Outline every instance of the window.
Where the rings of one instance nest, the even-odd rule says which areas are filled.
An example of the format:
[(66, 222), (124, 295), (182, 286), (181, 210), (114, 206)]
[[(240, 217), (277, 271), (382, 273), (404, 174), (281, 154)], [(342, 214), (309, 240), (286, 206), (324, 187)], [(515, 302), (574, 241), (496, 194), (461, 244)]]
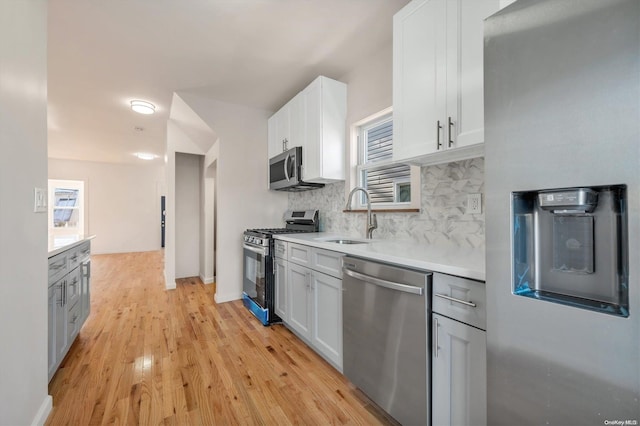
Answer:
[(84, 181), (71, 181), (49, 180), (49, 213), (48, 217), (49, 223), (49, 233), (54, 235), (75, 234), (84, 234)]
[[(393, 162), (393, 122), (390, 108), (356, 124), (355, 129), (357, 143), (358, 159), (356, 170), (356, 179), (357, 185), (365, 188), (370, 192), (372, 205), (379, 209), (407, 209), (419, 208), (419, 167)], [(363, 193), (359, 198), (359, 206), (364, 206), (366, 201)]]

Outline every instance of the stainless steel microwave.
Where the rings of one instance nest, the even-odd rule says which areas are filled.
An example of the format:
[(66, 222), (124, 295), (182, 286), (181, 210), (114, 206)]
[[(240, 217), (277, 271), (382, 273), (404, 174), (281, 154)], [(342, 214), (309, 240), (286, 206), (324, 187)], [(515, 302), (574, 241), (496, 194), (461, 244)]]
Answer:
[(274, 157), (269, 160), (269, 187), (271, 190), (288, 191), (302, 191), (324, 187), (324, 184), (319, 183), (307, 182), (302, 181), (302, 147), (294, 147)]

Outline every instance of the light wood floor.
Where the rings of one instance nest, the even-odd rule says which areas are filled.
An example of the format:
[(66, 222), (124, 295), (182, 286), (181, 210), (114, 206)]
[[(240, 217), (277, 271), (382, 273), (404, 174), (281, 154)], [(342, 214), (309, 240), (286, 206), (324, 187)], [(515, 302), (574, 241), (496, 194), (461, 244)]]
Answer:
[(46, 425), (131, 424), (222, 425), (245, 424), (287, 425), (361, 424), (365, 425), (392, 424), (391, 420), (372, 404), (341, 375), (280, 324), (265, 328), (237, 301), (218, 305), (213, 302), (214, 286), (204, 286), (197, 278), (180, 280), (176, 290), (164, 291), (162, 252), (148, 252), (92, 256), (92, 275), (91, 314), (49, 386), (54, 406)]

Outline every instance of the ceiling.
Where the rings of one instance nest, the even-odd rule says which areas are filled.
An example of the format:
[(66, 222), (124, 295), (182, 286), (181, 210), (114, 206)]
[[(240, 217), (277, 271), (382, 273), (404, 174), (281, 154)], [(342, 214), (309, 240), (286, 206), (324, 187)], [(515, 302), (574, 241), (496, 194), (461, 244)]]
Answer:
[[(173, 92), (195, 92), (222, 101), (275, 111), (319, 74), (338, 79), (377, 50), (391, 43), (393, 14), (404, 6), (409, 0), (63, 0), (48, 0), (48, 43), (49, 157), (120, 163), (143, 162), (132, 155), (142, 151), (156, 154), (163, 161), (166, 127)], [(128, 103), (134, 99), (148, 100), (157, 106), (156, 114), (147, 116), (132, 112)]]

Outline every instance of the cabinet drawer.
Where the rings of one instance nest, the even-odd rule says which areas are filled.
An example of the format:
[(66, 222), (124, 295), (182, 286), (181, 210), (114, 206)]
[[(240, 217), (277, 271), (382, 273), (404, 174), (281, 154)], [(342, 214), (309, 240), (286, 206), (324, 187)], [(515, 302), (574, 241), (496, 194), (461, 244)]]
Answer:
[(342, 264), (341, 260), (344, 254), (338, 252), (316, 248), (313, 250), (312, 269), (316, 270), (337, 278), (342, 278)]
[(280, 258), (285, 259), (287, 258), (287, 242), (278, 240), (275, 240), (274, 247), (274, 254), (276, 258)]
[(48, 259), (48, 284), (51, 285), (66, 274), (68, 270), (68, 252), (64, 252), (59, 254)]
[(81, 253), (78, 246), (74, 248), (69, 250), (68, 269), (70, 271), (78, 267), (81, 262), (82, 256), (81, 258)]
[(433, 312), (438, 313), (481, 329), (486, 331), (486, 304), (485, 283), (480, 281), (476, 281), (459, 277), (437, 273), (433, 273), (433, 291), (432, 308)]
[(288, 254), (289, 252), (288, 260), (291, 262), (306, 266), (311, 266), (311, 261), (312, 247), (307, 246), (294, 243), (288, 243)]
[(86, 241), (77, 247), (77, 251), (79, 258), (79, 262), (81, 262), (87, 258), (90, 257), (90, 241)]

